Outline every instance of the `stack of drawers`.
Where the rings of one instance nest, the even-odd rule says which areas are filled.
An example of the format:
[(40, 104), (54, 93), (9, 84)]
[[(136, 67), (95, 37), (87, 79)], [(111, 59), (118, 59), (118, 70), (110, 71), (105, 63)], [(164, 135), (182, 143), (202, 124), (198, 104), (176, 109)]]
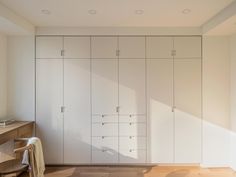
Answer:
[(119, 162), (122, 163), (145, 163), (146, 161), (146, 116), (144, 115), (120, 115), (119, 118)]
[(92, 163), (118, 163), (118, 140), (119, 132), (118, 115), (93, 115), (92, 118)]
[(146, 116), (142, 115), (93, 115), (92, 118), (92, 162), (95, 163), (146, 163)]

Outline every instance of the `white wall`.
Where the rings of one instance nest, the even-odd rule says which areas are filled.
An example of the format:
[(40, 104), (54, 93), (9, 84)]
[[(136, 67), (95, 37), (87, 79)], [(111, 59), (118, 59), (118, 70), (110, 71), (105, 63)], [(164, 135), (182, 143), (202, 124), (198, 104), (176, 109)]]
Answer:
[(235, 171), (236, 169), (236, 35), (234, 35), (230, 37), (230, 53), (231, 61), (230, 59), (231, 65), (231, 92), (230, 90), (231, 98), (231, 131), (232, 129), (231, 136), (231, 166)]
[(229, 93), (230, 89), (230, 68), (229, 61), (230, 63), (229, 50), (229, 41), (228, 37), (210, 36), (204, 36), (203, 39), (203, 129), (202, 133), (203, 137), (203, 166), (228, 166), (229, 162), (230, 136), (230, 130), (229, 132), (230, 124), (230, 97)]
[(6, 116), (7, 108), (7, 37), (5, 35), (1, 34), (0, 35), (0, 118), (4, 118)]
[(8, 58), (8, 112), (8, 116), (12, 117), (19, 120), (34, 120), (35, 109), (34, 88), (35, 69), (34, 62), (34, 36), (12, 36), (8, 38), (7, 52)]

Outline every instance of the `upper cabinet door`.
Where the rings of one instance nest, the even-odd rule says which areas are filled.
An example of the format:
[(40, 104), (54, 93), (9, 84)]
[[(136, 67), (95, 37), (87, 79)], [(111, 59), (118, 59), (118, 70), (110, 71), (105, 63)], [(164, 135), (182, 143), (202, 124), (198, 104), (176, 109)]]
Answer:
[(119, 62), (119, 92), (120, 114), (145, 114), (146, 112), (146, 92), (145, 87), (146, 89), (145, 82), (145, 59), (120, 59)]
[(175, 37), (174, 40), (174, 48), (176, 51), (175, 59), (176, 58), (201, 58), (201, 37)]
[(119, 49), (120, 53), (119, 54), (119, 58), (136, 58), (134, 59), (141, 58), (145, 58), (145, 37), (119, 37)]
[(85, 59), (91, 58), (90, 57), (90, 37), (65, 37), (64, 40), (64, 58)]
[(61, 51), (62, 51), (63, 47), (63, 37), (37, 37), (36, 40), (36, 58), (44, 58), (48, 59), (52, 58), (56, 59), (63, 58)]
[(61, 112), (61, 107), (63, 104), (63, 63), (62, 59), (40, 59), (36, 61), (37, 72), (36, 75), (36, 101), (37, 99), (36, 108), (36, 135), (42, 140), (45, 160), (47, 164), (63, 164), (63, 115)]
[(171, 53), (173, 49), (173, 38), (171, 37), (147, 37), (146, 41), (147, 51), (147, 58), (158, 59), (173, 58), (172, 53)]
[(172, 111), (173, 99), (173, 59), (147, 59), (147, 98), (148, 112), (150, 124), (148, 125), (149, 135), (150, 157), (149, 162), (154, 163), (173, 163), (174, 153), (174, 115)]
[(64, 118), (64, 163), (72, 164), (73, 163), (90, 163), (91, 155), (91, 150), (90, 146), (91, 142), (91, 114), (90, 91), (90, 59), (68, 59), (64, 61), (64, 103), (65, 107)]
[(118, 45), (117, 47), (118, 41), (117, 37), (92, 37), (91, 40), (91, 48), (92, 58), (99, 58), (104, 59), (109, 58), (107, 59), (117, 58), (117, 53)]
[(200, 163), (201, 159), (201, 119), (202, 121), (201, 114), (201, 60), (193, 59), (180, 59), (175, 61), (174, 65), (175, 75), (175, 106), (176, 104), (175, 113), (175, 163)]
[(101, 115), (106, 114), (117, 114), (117, 113), (116, 109), (118, 105), (118, 60), (116, 59), (111, 60), (109, 59), (92, 59), (92, 114), (97, 114)]

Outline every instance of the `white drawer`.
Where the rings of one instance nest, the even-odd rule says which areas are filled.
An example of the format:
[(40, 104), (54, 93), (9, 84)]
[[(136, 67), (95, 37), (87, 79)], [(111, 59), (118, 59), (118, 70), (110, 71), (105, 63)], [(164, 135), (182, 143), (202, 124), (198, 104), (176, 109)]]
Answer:
[(118, 136), (118, 124), (116, 123), (111, 123), (104, 122), (100, 123), (93, 123), (92, 126), (92, 136)]
[(124, 150), (120, 150), (119, 159), (120, 159), (120, 163), (146, 163), (146, 150), (130, 150), (126, 149), (128, 150), (122, 149)]
[(111, 137), (104, 136), (100, 137), (92, 137), (92, 146), (93, 150), (111, 149), (118, 151), (118, 137)]
[(92, 153), (92, 163), (118, 163), (118, 152), (113, 150), (93, 150)]
[(129, 123), (121, 123), (119, 124), (119, 128), (120, 136), (146, 136), (146, 124), (144, 123), (137, 123), (131, 122)]
[(126, 149), (126, 150), (128, 149), (131, 150), (129, 149), (142, 150), (140, 149), (145, 150), (146, 148), (146, 137), (139, 137), (131, 136), (129, 137), (120, 137), (119, 140), (119, 149)]
[(145, 123), (146, 121), (146, 116), (144, 115), (135, 115), (129, 114), (131, 115), (120, 115), (119, 118), (119, 122), (141, 122)]
[(117, 124), (118, 120), (118, 115), (107, 115), (103, 114), (105, 115), (92, 115), (92, 121), (93, 123), (98, 122), (116, 122)]

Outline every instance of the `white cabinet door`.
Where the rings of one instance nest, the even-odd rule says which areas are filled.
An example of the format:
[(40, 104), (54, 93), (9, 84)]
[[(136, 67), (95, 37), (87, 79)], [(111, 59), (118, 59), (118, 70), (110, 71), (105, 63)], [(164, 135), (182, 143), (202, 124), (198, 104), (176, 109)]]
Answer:
[(92, 114), (96, 114), (101, 115), (105, 114), (108, 115), (108, 114), (112, 115), (116, 114), (117, 116), (117, 112), (116, 108), (118, 105), (118, 60), (116, 59), (112, 60), (108, 59), (92, 59)]
[(146, 104), (145, 73), (145, 59), (120, 59), (119, 62), (119, 92), (120, 114), (146, 114)]
[(63, 164), (63, 115), (60, 111), (61, 107), (63, 104), (63, 61), (60, 59), (38, 59), (36, 62), (37, 69), (36, 67), (37, 74), (36, 72), (36, 101), (37, 99), (36, 106), (36, 134), (42, 141), (43, 148), (45, 160), (46, 164)]
[(119, 37), (119, 49), (120, 53), (119, 54), (119, 58), (136, 58), (134, 59), (141, 58), (145, 58), (145, 37)]
[(166, 58), (173, 58), (172, 54), (171, 53), (173, 49), (173, 38), (171, 37), (147, 37), (146, 42), (146, 48), (147, 58), (165, 59)]
[(64, 163), (71, 164), (80, 163), (90, 163), (91, 155), (91, 114), (90, 91), (90, 59), (68, 59), (64, 61), (64, 103), (65, 107), (64, 120)]
[(90, 37), (64, 37), (64, 58), (72, 58), (89, 59), (90, 57)]
[(175, 163), (199, 163), (201, 160), (201, 60), (192, 59), (180, 59), (175, 61), (174, 65), (175, 69), (175, 107), (176, 105), (175, 114)]
[(176, 51), (175, 59), (176, 58), (201, 58), (201, 37), (175, 37), (174, 40), (174, 48)]
[(91, 40), (91, 50), (92, 58), (99, 58), (103, 59), (108, 58), (108, 59), (117, 58), (117, 54), (116, 52), (118, 48), (117, 43), (118, 45), (118, 41), (117, 37), (92, 37)]
[(173, 99), (173, 59), (147, 59), (147, 94), (148, 116), (149, 125), (148, 123), (149, 150), (150, 148), (149, 157), (149, 162), (154, 163), (173, 163), (174, 154), (174, 115), (172, 111)]
[(61, 56), (61, 51), (63, 48), (63, 37), (36, 37), (36, 58), (44, 58), (48, 59), (51, 58), (56, 59), (63, 58), (62, 54)]

